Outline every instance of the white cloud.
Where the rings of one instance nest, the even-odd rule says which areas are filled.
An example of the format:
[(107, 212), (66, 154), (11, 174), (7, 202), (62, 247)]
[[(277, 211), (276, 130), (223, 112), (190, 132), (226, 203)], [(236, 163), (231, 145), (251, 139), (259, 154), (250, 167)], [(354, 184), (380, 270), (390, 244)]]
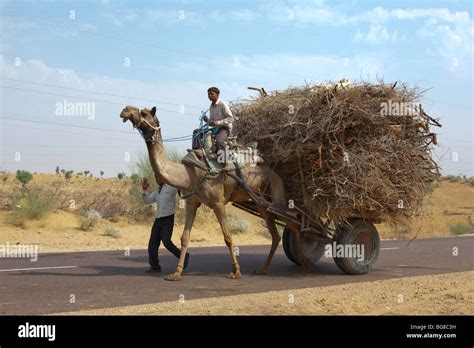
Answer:
[(474, 38), (474, 23), (469, 17), (467, 13), (450, 14), (442, 12), (436, 17), (431, 17), (425, 21), (416, 34), (423, 40), (429, 40), (433, 43), (433, 47), (432, 51), (436, 52), (441, 56), (448, 59), (451, 69), (455, 69), (461, 66), (469, 67), (472, 63), (472, 59)]
[(380, 25), (371, 25), (369, 31), (365, 34), (358, 29), (354, 38), (353, 42), (357, 43), (366, 42), (372, 44), (380, 44), (385, 43), (391, 41), (396, 41), (397, 37), (396, 33), (390, 34), (387, 27)]

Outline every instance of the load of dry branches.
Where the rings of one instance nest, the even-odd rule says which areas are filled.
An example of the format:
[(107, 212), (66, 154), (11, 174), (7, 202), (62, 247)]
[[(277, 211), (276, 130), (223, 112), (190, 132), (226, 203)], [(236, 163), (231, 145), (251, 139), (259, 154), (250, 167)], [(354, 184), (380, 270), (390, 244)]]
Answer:
[(358, 216), (376, 222), (384, 221), (394, 223), (406, 222), (408, 218), (420, 212), (422, 200), (430, 185), (439, 175), (439, 168), (430, 155), (436, 140), (436, 134), (431, 131), (432, 126), (441, 126), (437, 121), (426, 114), (419, 103), (420, 91), (399, 83), (388, 85), (382, 82), (376, 84), (364, 83), (351, 84), (344, 80), (340, 82), (321, 85), (310, 85), (274, 92), (251, 100), (234, 102), (232, 108), (237, 119), (234, 125), (234, 134), (245, 141), (258, 141), (258, 151), (268, 165), (284, 179), (287, 198), (314, 217), (326, 218), (338, 223), (346, 222), (349, 217)]

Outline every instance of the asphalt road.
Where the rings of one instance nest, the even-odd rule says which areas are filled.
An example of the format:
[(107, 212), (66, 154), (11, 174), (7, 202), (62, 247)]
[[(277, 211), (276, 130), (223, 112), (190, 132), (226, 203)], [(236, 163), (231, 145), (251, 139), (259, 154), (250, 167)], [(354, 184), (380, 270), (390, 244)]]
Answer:
[[(175, 269), (176, 259), (164, 249), (159, 251), (164, 273), (152, 275), (143, 273), (147, 265), (147, 252), (143, 250), (131, 250), (129, 257), (122, 251), (111, 251), (40, 254), (36, 263), (26, 259), (0, 259), (0, 314), (46, 314), (59, 312), (171, 301), (177, 301), (184, 295), (185, 300), (249, 293), (334, 285), (394, 278), (455, 272), (472, 270), (474, 237), (452, 237), (415, 240), (407, 247), (407, 241), (382, 241), (379, 260), (369, 274), (358, 276), (343, 274), (330, 258), (323, 257), (320, 262), (309, 270), (304, 270), (290, 262), (284, 254), (281, 245), (277, 250), (268, 274), (264, 276), (250, 274), (263, 263), (271, 246), (241, 246), (239, 259), (243, 276), (240, 280), (230, 280), (224, 276), (230, 272), (230, 258), (225, 247), (190, 248), (191, 256), (189, 267), (180, 282), (165, 282), (164, 277)], [(453, 248), (457, 248), (457, 256), (453, 255)]]

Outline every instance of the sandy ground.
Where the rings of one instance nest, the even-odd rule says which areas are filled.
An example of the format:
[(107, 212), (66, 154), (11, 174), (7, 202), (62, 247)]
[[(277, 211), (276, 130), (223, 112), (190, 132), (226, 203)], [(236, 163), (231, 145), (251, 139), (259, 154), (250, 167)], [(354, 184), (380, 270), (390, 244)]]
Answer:
[[(17, 227), (11, 223), (11, 210), (0, 210), (0, 243), (21, 244), (38, 244), (40, 252), (108, 250), (146, 248), (153, 219), (140, 223), (124, 218), (117, 222), (112, 222), (104, 220), (90, 231), (83, 231), (79, 229), (79, 222), (77, 216), (71, 212), (59, 210), (42, 220), (38, 221), (29, 221), (26, 228)], [(423, 217), (414, 218), (411, 226), (398, 231), (391, 226), (382, 224), (377, 226), (381, 239), (409, 239), (415, 236), (419, 238), (451, 235), (450, 226), (456, 223), (467, 223), (474, 214), (474, 187), (465, 184), (442, 181), (438, 187), (425, 200)], [(194, 226), (191, 235), (191, 246), (201, 246), (224, 245), (223, 237), (216, 219), (211, 213), (205, 213), (199, 209), (198, 214), (205, 214)], [(229, 205), (228, 212), (239, 216), (250, 223), (250, 232), (233, 235), (235, 245), (270, 244), (270, 236), (260, 219)], [(123, 183), (113, 179), (77, 179), (69, 187), (73, 189), (80, 189), (84, 187), (100, 190), (111, 185), (115, 189), (121, 189)], [(104, 229), (108, 226), (112, 226), (121, 231), (121, 238), (117, 239), (103, 235)], [(54, 175), (38, 174), (33, 181), (47, 184), (48, 180), (57, 179)], [(173, 240), (179, 247), (181, 233), (183, 229), (183, 224), (176, 224)]]
[[(102, 221), (90, 231), (84, 231), (80, 230), (77, 216), (71, 213), (63, 211), (57, 211), (41, 221), (30, 221), (26, 230), (8, 223), (11, 213), (7, 211), (0, 211), (0, 243), (21, 244), (37, 244), (40, 252), (82, 251), (137, 249), (146, 249), (153, 220), (145, 224), (129, 223), (126, 219), (116, 222)], [(220, 227), (215, 218), (211, 217), (210, 221), (203, 223), (196, 223), (191, 233), (191, 246), (206, 246), (225, 245)], [(237, 212), (237, 214), (246, 214), (245, 219), (250, 223), (251, 231), (244, 234), (234, 234), (233, 239), (235, 245), (256, 245), (270, 243), (270, 235), (262, 225), (260, 219), (248, 214)], [(121, 237), (117, 239), (102, 234), (107, 226), (112, 226), (121, 232)], [(176, 245), (180, 246), (180, 238), (183, 228), (183, 224), (175, 224), (173, 239)], [(228, 211), (234, 212), (239, 209), (229, 206)]]
[(165, 302), (150, 304), (71, 312), (59, 314), (76, 315), (474, 315), (474, 271), (428, 276), (420, 276), (333, 286), (283, 291), (273, 291), (261, 293), (209, 298), (203, 299)]

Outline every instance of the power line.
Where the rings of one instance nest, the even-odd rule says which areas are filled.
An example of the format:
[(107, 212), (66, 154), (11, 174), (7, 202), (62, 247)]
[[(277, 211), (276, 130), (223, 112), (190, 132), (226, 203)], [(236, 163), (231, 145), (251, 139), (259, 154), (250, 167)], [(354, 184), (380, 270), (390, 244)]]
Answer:
[(117, 130), (102, 128), (93, 127), (85, 126), (73, 125), (61, 123), (46, 122), (44, 121), (30, 120), (17, 118), (1, 116), (0, 119), (4, 119), (20, 121), (27, 122), (42, 124), (51, 125), (61, 126), (75, 128), (104, 131), (108, 132), (112, 132), (128, 134), (137, 134), (132, 132), (126, 131)]
[[(11, 124), (2, 122), (1, 125), (4, 126), (15, 127), (19, 127), (29, 129), (45, 131), (56, 133), (60, 132), (62, 130), (54, 129), (47, 129), (28, 126), (16, 124)], [(92, 134), (81, 133), (73, 132), (69, 132), (66, 134), (71, 135), (76, 135), (83, 136), (96, 137), (96, 135)], [(111, 138), (110, 136), (106, 138), (108, 139), (106, 140), (124, 141), (124, 138), (117, 138), (113, 137)], [(34, 145), (30, 145), (36, 147), (41, 145), (35, 144)], [(57, 148), (57, 145), (52, 146)], [(65, 145), (61, 145), (62, 148)], [(81, 144), (81, 148), (83, 147)]]
[(51, 87), (69, 90), (84, 92), (97, 94), (107, 96), (123, 98), (149, 102), (160, 104), (164, 104), (176, 106), (181, 107), (181, 106), (189, 108), (193, 108), (195, 109), (202, 110), (202, 107), (199, 107), (190, 105), (167, 102), (149, 99), (142, 98), (132, 97), (101, 92), (90, 90), (75, 88), (56, 85), (52, 84), (48, 84), (30, 81), (15, 79), (10, 78), (0, 77), (1, 80), (11, 81), (24, 83), (37, 85), (42, 86)]
[[(93, 130), (110, 132), (114, 133), (131, 134), (137, 134), (133, 132), (117, 130), (103, 128), (84, 126), (50, 122), (27, 119), (16, 118), (14, 117), (2, 116), (5, 114), (0, 114), (0, 119), (4, 119), (16, 121), (28, 122), (33, 123), (50, 125), (66, 127)], [(192, 139), (192, 134), (188, 135), (163, 139), (164, 142), (175, 142), (190, 140)], [(38, 128), (38, 130), (46, 130), (42, 129)]]
[[(82, 28), (73, 27), (45, 21), (22, 17), (1, 14), (0, 16), (39, 24), (56, 27), (69, 30), (72, 30), (95, 36), (114, 40), (153, 48), (178, 54), (191, 56), (212, 61), (234, 65), (234, 62), (209, 56), (203, 55), (199, 53), (180, 50), (161, 46), (154, 44), (129, 39), (125, 39), (120, 37), (107, 34), (102, 34), (97, 32), (93, 32)], [(245, 67), (275, 73), (293, 76), (311, 80), (312, 78), (303, 75), (257, 66), (249, 64), (241, 64), (239, 61), (239, 66), (241, 65)]]
[[(111, 104), (124, 106), (123, 105), (123, 103), (102, 100), (86, 97), (81, 97), (62, 94), (49, 92), (39, 91), (35, 90), (9, 86), (0, 85), (0, 88), (5, 88), (18, 90), (36, 93), (48, 95), (67, 97), (75, 99), (79, 99), (92, 101)], [(161, 109), (157, 108), (158, 111), (169, 112), (176, 113), (184, 115), (192, 116), (196, 117), (196, 115), (187, 113), (182, 113), (178, 111), (172, 110)]]

